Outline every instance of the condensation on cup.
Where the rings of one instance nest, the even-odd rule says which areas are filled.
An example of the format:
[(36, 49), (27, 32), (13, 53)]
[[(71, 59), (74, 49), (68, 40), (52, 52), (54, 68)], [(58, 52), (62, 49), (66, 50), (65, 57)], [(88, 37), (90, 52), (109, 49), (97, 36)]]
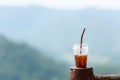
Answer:
[(87, 43), (83, 43), (82, 46), (82, 53), (80, 55), (80, 44), (76, 44), (73, 46), (73, 50), (74, 54), (76, 67), (81, 68), (86, 68), (87, 67), (87, 63), (88, 53), (88, 47)]

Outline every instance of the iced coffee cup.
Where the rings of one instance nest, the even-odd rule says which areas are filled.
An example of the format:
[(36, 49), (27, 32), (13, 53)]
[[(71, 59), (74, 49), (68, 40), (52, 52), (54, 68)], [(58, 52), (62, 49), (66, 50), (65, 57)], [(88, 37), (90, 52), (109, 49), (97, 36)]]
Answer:
[(81, 68), (86, 68), (87, 67), (87, 63), (88, 53), (88, 46), (85, 42), (84, 44), (83, 42), (81, 52), (80, 51), (80, 44), (77, 44), (73, 46), (73, 50), (74, 54), (76, 67)]

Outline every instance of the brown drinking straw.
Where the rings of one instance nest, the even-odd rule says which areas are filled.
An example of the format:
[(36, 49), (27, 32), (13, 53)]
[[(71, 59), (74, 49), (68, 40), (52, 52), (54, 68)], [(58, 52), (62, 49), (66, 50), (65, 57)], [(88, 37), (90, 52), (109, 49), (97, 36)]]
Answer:
[(82, 54), (82, 49), (83, 37), (84, 33), (86, 29), (87, 28), (84, 28), (81, 36), (80, 43), (80, 54)]

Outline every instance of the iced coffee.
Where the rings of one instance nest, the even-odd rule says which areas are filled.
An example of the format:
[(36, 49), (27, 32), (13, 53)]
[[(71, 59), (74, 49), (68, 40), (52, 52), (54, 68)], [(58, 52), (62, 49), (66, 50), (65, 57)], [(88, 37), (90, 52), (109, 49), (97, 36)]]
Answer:
[(74, 45), (73, 49), (74, 53), (75, 61), (76, 67), (81, 68), (86, 68), (87, 67), (87, 63), (88, 53), (88, 46), (85, 42), (83, 45), (82, 43), (82, 53), (80, 53), (80, 45), (78, 44)]

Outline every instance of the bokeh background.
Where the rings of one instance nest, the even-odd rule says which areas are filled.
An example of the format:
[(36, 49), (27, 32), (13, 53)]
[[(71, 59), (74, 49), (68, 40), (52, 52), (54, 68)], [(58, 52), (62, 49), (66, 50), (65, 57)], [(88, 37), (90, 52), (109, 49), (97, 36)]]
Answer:
[(81, 34), (84, 27), (86, 27), (86, 31), (84, 37), (84, 42), (88, 44), (89, 46), (88, 62), (88, 66), (94, 67), (94, 74), (119, 74), (120, 72), (120, 15), (120, 0), (0, 0), (0, 80), (68, 80), (69, 76), (69, 68), (75, 65), (74, 60), (74, 56), (72, 48), (73, 48), (73, 45), (79, 43)]

